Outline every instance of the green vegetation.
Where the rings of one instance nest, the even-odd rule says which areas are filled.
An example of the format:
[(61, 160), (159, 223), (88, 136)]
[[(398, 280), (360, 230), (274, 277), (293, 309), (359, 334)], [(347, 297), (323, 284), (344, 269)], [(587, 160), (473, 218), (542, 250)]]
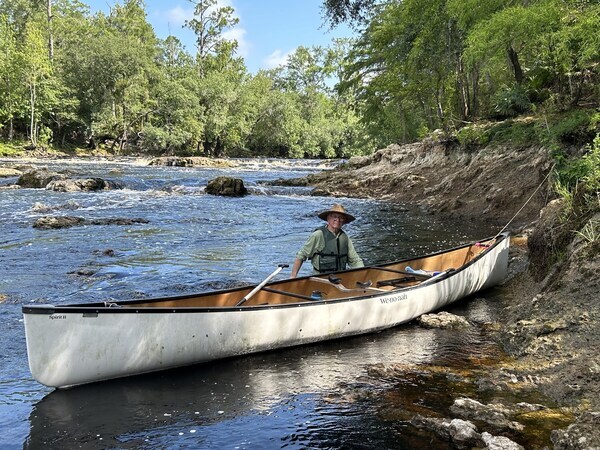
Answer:
[[(326, 0), (325, 5), (332, 23), (351, 19), (362, 30), (359, 40), (348, 56), (341, 89), (354, 93), (359, 101), (362, 120), (379, 147), (392, 142), (406, 142), (418, 139), (423, 130), (441, 129), (450, 133), (483, 119), (504, 121), (525, 114), (541, 115), (558, 113), (584, 107), (597, 107), (600, 94), (600, 3), (581, 0), (534, 0), (523, 2), (508, 0), (413, 0), (394, 1), (360, 0)], [(463, 138), (474, 143), (486, 143), (486, 136), (473, 136), (463, 131)]]
[(545, 146), (554, 158), (554, 185), (556, 193), (562, 200), (560, 232), (550, 227), (555, 244), (552, 248), (563, 249), (578, 229), (588, 237), (596, 237), (596, 223), (585, 225), (600, 209), (600, 112), (600, 2), (585, 0), (531, 0), (524, 2), (509, 0), (325, 0), (325, 8), (332, 24), (348, 21), (362, 29), (361, 36), (347, 58), (341, 90), (355, 94), (361, 113), (361, 119), (378, 146), (418, 139), (423, 130), (441, 129), (449, 135), (455, 135), (460, 146), (467, 151), (506, 146), (514, 147)]
[(290, 157), (344, 157), (372, 151), (374, 147), (360, 123), (351, 98), (335, 92), (328, 81), (336, 72), (345, 42), (339, 41), (327, 49), (299, 47), (286, 65), (275, 70), (249, 74), (242, 59), (236, 56), (237, 42), (224, 39), (225, 33), (238, 22), (231, 7), (220, 7), (216, 0), (194, 0), (195, 13), (185, 24), (197, 37), (195, 54), (188, 53), (177, 38), (158, 39), (148, 22), (143, 0), (125, 0), (110, 7), (109, 14), (91, 14), (88, 7), (78, 0), (47, 0), (42, 2), (3, 0), (0, 5), (0, 139), (9, 143), (26, 142), (31, 151), (88, 147), (90, 152), (99, 147), (113, 154), (138, 153), (224, 156), (239, 155), (268, 155)]
[(0, 142), (0, 157), (7, 157), (18, 156), (20, 149), (18, 145), (11, 144), (5, 143)]
[(486, 144), (519, 145), (542, 144), (551, 148), (558, 160), (572, 158), (572, 148), (590, 143), (598, 131), (600, 79), (600, 2), (585, 0), (487, 0), (323, 0), (324, 11), (332, 24), (348, 21), (357, 28), (357, 40), (337, 40), (329, 47), (298, 48), (284, 66), (250, 75), (242, 59), (236, 56), (237, 42), (224, 39), (225, 33), (238, 22), (232, 7), (220, 7), (216, 0), (192, 0), (196, 12), (185, 24), (197, 37), (196, 53), (190, 54), (174, 36), (159, 40), (147, 20), (143, 0), (126, 0), (111, 7), (109, 14), (91, 14), (87, 5), (77, 0), (4, 0), (0, 7), (0, 138), (6, 142), (27, 141), (32, 148), (100, 147), (114, 154), (138, 153), (224, 156), (341, 157), (368, 153), (392, 143), (410, 143), (437, 129), (458, 136), (459, 143), (472, 150)]
[(459, 144), (465, 149), (477, 150), (485, 146), (502, 146), (525, 147), (542, 144), (553, 152), (554, 159), (559, 163), (571, 159), (573, 151), (585, 149), (597, 133), (599, 113), (595, 109), (581, 108), (565, 111), (560, 111), (552, 113), (532, 115), (524, 115), (499, 121), (480, 121), (472, 125), (464, 126), (455, 133)]

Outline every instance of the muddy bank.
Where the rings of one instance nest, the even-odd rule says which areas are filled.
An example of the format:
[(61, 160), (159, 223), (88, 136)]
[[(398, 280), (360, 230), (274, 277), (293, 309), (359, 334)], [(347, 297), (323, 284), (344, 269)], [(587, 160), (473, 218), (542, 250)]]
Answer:
[[(354, 158), (335, 170), (314, 175), (293, 182), (313, 186), (316, 195), (371, 197), (400, 202), (426, 209), (433, 214), (446, 214), (466, 219), (483, 219), (504, 226), (519, 236), (512, 247), (509, 280), (498, 288), (503, 304), (503, 318), (493, 327), (495, 337), (511, 358), (491, 365), (487, 374), (477, 377), (477, 383), (511, 391), (517, 399), (526, 391), (530, 396), (536, 392), (556, 403), (564, 415), (572, 417), (567, 424), (563, 419), (555, 424), (551, 436), (552, 445), (558, 449), (581, 449), (600, 448), (600, 364), (597, 350), (600, 346), (600, 244), (594, 232), (600, 223), (600, 209), (584, 214), (575, 221), (566, 221), (552, 194), (546, 177), (552, 166), (547, 150), (541, 147), (517, 148), (487, 148), (475, 153), (461, 151), (453, 143), (429, 139), (422, 142), (403, 146), (391, 146), (368, 157)], [(449, 425), (444, 422), (440, 426), (447, 430)]]
[(421, 142), (401, 146), (392, 145), (369, 156), (351, 158), (347, 163), (332, 171), (322, 172), (295, 182), (313, 186), (315, 195), (362, 197), (371, 197), (406, 203), (421, 207), (435, 214), (444, 214), (464, 218), (475, 218), (505, 225), (533, 193), (533, 198), (520, 213), (516, 222), (521, 225), (528, 224), (537, 219), (540, 209), (546, 204), (549, 196), (545, 179), (552, 165), (543, 147), (513, 148), (485, 148), (478, 152), (467, 152), (460, 150), (454, 142), (434, 139), (427, 139)]

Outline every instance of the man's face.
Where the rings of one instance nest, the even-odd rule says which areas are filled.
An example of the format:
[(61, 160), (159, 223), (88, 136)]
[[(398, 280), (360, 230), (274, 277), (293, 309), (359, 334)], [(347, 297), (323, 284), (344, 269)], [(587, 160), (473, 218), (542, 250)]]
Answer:
[(333, 230), (336, 231), (340, 230), (343, 225), (345, 222), (345, 218), (342, 214), (334, 213), (330, 213), (327, 217), (327, 219), (328, 227)]

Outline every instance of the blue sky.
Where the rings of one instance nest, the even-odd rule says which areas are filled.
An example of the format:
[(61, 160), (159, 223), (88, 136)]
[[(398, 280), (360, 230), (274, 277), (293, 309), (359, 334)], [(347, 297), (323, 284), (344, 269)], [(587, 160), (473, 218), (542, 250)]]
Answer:
[[(299, 46), (311, 47), (318, 45), (327, 46), (334, 38), (352, 36), (348, 27), (339, 27), (331, 31), (323, 19), (321, 10), (322, 0), (218, 0), (221, 5), (233, 6), (240, 23), (230, 32), (228, 38), (235, 38), (239, 45), (238, 54), (245, 59), (248, 70), (253, 73), (260, 69), (272, 68), (284, 63), (287, 56)], [(189, 0), (146, 0), (147, 19), (154, 29), (159, 38), (164, 38), (170, 34), (177, 36), (191, 53), (195, 52), (195, 36), (190, 30), (182, 28), (183, 23), (193, 16), (194, 5)], [(109, 7), (115, 4), (115, 0), (84, 0), (94, 12), (100, 10), (107, 12)]]

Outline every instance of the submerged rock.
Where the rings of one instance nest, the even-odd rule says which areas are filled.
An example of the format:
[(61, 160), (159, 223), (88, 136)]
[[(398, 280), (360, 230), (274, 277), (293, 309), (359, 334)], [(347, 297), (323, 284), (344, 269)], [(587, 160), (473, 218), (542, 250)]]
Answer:
[(38, 202), (33, 205), (32, 210), (37, 213), (47, 213), (52, 211), (61, 210), (75, 210), (80, 208), (82, 206), (73, 200), (68, 200), (65, 204), (59, 205), (48, 205)]
[(457, 328), (465, 328), (470, 326), (469, 322), (462, 317), (443, 311), (436, 314), (425, 314), (417, 318), (417, 322), (422, 326), (426, 328), (438, 328), (442, 329)]
[(45, 216), (36, 220), (32, 227), (42, 229), (57, 229), (83, 225), (129, 225), (141, 223), (149, 223), (148, 219), (136, 218), (131, 219), (127, 218), (112, 218), (90, 219), (85, 219), (80, 217), (66, 216)]

